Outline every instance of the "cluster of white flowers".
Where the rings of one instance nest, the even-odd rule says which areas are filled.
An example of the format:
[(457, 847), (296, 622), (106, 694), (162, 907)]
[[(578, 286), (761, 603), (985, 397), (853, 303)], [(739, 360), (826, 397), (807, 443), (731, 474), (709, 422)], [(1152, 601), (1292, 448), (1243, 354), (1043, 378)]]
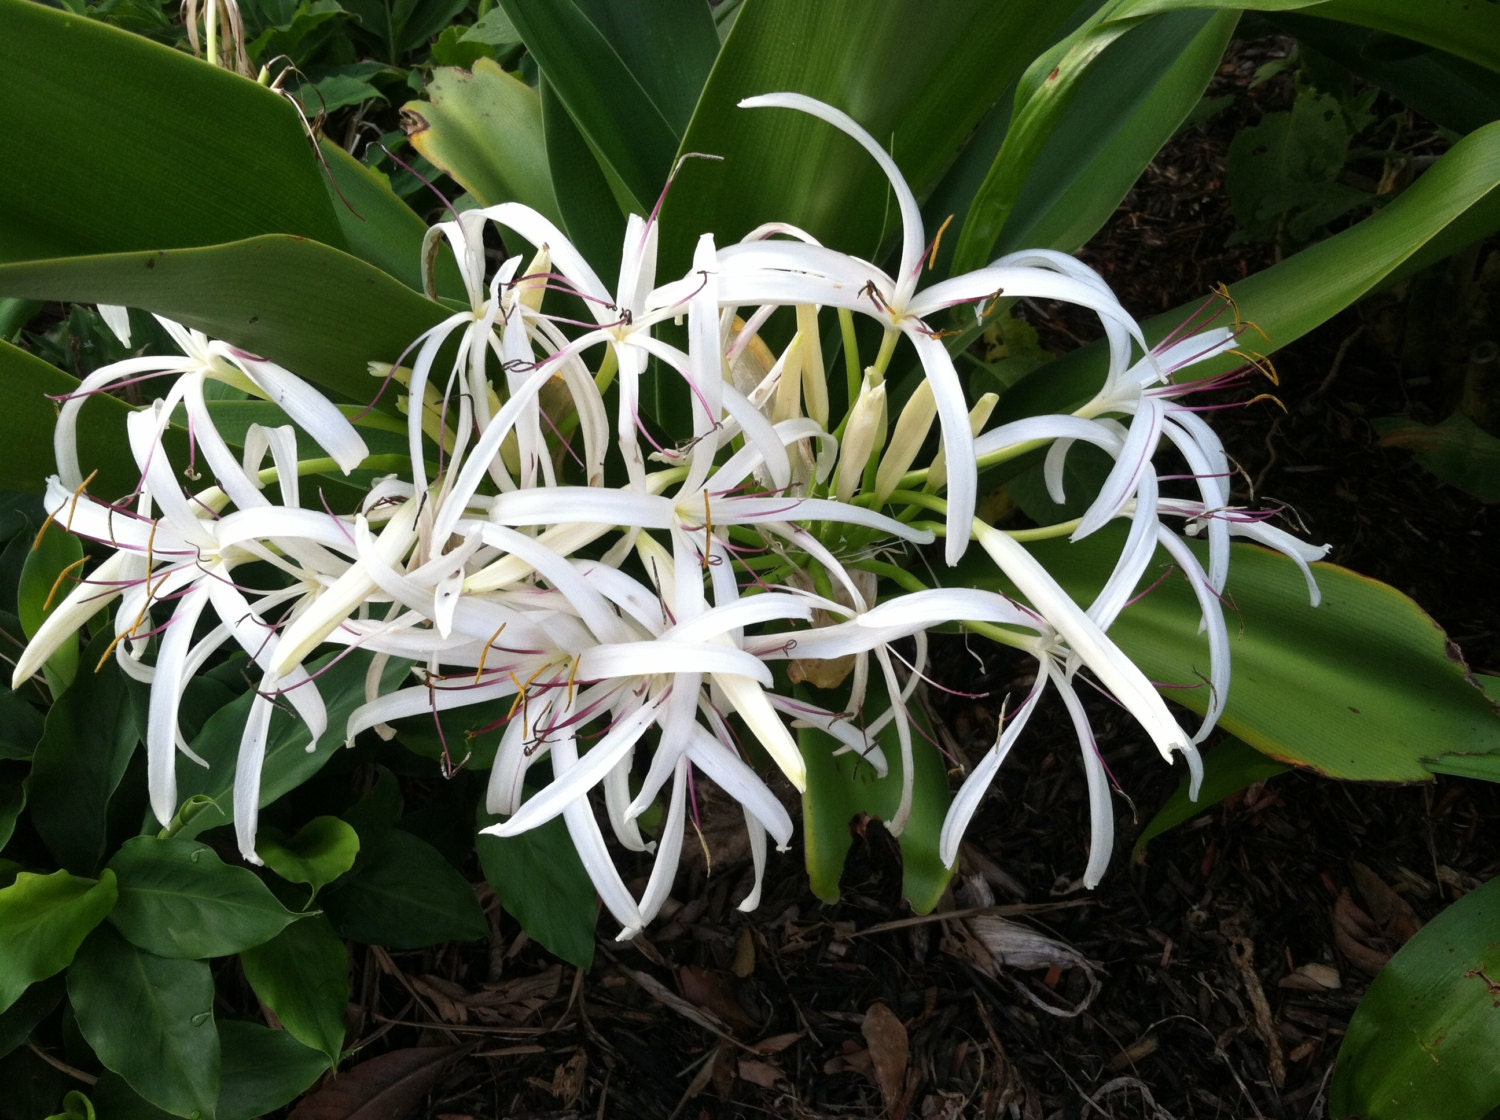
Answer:
[[(1180, 753), (1198, 774), (1196, 745), (1215, 724), (1229, 687), (1228, 635), (1221, 607), (1232, 533), (1258, 539), (1303, 563), (1323, 555), (1229, 504), (1225, 451), (1169, 375), (1235, 345), (1235, 330), (1213, 327), (1150, 351), (1137, 324), (1094, 272), (1060, 253), (1030, 251), (918, 291), (928, 250), (914, 197), (885, 151), (844, 114), (800, 95), (774, 94), (744, 102), (812, 113), (859, 140), (889, 177), (904, 227), (895, 276), (784, 225), (767, 226), (726, 247), (703, 235), (686, 276), (658, 282), (656, 218), (629, 220), (619, 283), (612, 291), (550, 221), (518, 203), (471, 210), (429, 233), (429, 261), (445, 239), (458, 260), (469, 302), (376, 372), (405, 386), (410, 465), (400, 474), (374, 478), (354, 513), (303, 506), (300, 473), (357, 469), (366, 456), (362, 437), (342, 412), (288, 370), (165, 321), (184, 356), (126, 360), (90, 375), (62, 408), (46, 508), (59, 524), (114, 551), (50, 615), (14, 672), (17, 684), (36, 671), (61, 642), (114, 600), (117, 662), (151, 687), (147, 740), (151, 807), (164, 824), (175, 815), (180, 703), (187, 683), (223, 646), (238, 645), (261, 673), (236, 769), (234, 815), (242, 854), (253, 861), (262, 762), (273, 703), (289, 703), (317, 739), (329, 722), (309, 658), (329, 646), (374, 653), (366, 698), (347, 724), (347, 738), (407, 717), (479, 711), (499, 741), (486, 798), (499, 835), (516, 835), (561, 815), (604, 903), (630, 936), (655, 915), (669, 895), (699, 774), (742, 804), (757, 875), (743, 908), (756, 906), (768, 836), (785, 847), (794, 822), (744, 748), (750, 738), (799, 791), (807, 775), (794, 728), (820, 728), (829, 751), (857, 751), (884, 772), (880, 736), (899, 745), (906, 789), (889, 827), (900, 831), (910, 814), (913, 736), (907, 705), (925, 663), (927, 630), (969, 623), (1035, 657), (1038, 678), (953, 801), (940, 848), (950, 866), (978, 802), (1049, 685), (1077, 728), (1095, 821), (1085, 883), (1099, 881), (1114, 832), (1107, 779), (1073, 681), (1083, 669), (1130, 712), (1165, 758)], [(1097, 397), (1075, 412), (987, 427), (993, 396), (971, 405), (932, 319), (956, 305), (983, 311), (998, 295), (1071, 301), (1097, 314), (1108, 342), (1110, 369)], [(1019, 542), (974, 517), (980, 465), (1045, 442), (1047, 484), (1059, 493), (1065, 455), (1077, 440), (1103, 448), (1116, 465), (1072, 536), (1126, 518), (1129, 539), (1103, 592), (1078, 605)], [(1149, 681), (1106, 633), (1162, 545), (1197, 592), (1212, 651), (1209, 713), (1194, 736), (1183, 731)], [(141, 485), (122, 503), (90, 496), (78, 460), (76, 412), (90, 395), (133, 378), (177, 373), (165, 397), (127, 419)], [(966, 587), (889, 587), (893, 553), (933, 542), (942, 533), (949, 565), (977, 543), (1022, 598)], [(884, 342), (839, 419), (832, 416), (822, 340), (826, 312), (838, 317), (849, 345), (855, 315), (882, 326)], [(238, 456), (215, 428), (204, 390), (212, 379), (277, 403), (291, 424), (250, 428)], [(616, 869), (592, 802), (598, 788), (612, 836), (627, 849), (656, 852), (649, 882), (637, 898)], [(883, 376), (902, 345), (913, 351), (925, 376), (891, 425)], [(1160, 497), (1153, 459), (1165, 441), (1186, 460), (1197, 492), (1193, 500)], [(684, 430), (652, 437), (642, 393), (680, 404)], [(199, 465), (169, 462), (160, 437), (183, 416)], [(485, 233), (533, 246), (486, 275)], [(1206, 568), (1165, 521), (1206, 529), (1210, 550)], [(249, 563), (284, 576), (271, 590), (241, 585), (234, 573)], [(411, 665), (410, 683), (387, 693), (377, 687), (391, 658)], [(666, 807), (654, 850), (637, 821), (661, 797)], [(298, 430), (332, 459), (299, 463)], [(773, 352), (765, 325), (784, 320), (791, 341)], [(529, 792), (524, 779), (545, 757), (551, 780)], [(910, 637), (916, 657), (898, 658), (891, 644)], [(205, 466), (215, 485), (185, 488)]]

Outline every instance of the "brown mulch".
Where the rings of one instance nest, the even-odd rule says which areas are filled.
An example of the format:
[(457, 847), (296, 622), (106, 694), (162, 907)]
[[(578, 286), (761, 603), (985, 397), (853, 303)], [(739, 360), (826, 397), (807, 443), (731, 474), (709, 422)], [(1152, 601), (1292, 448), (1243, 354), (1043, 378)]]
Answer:
[[(1449, 779), (1413, 788), (1353, 786), (1293, 772), (1251, 789), (1154, 842), (1140, 865), (1127, 858), (1135, 836), (1177, 781), (1125, 720), (1101, 708), (1096, 730), (1121, 790), (1115, 862), (1097, 891), (1079, 889), (1087, 838), (1087, 804), (1071, 732), (1037, 717), (976, 820), (952, 895), (932, 918), (913, 917), (902, 902), (896, 845), (878, 824), (858, 821), (841, 903), (825, 906), (808, 893), (799, 850), (773, 858), (761, 907), (747, 916), (733, 908), (749, 881), (745, 864), (684, 871), (674, 896), (682, 904), (628, 945), (602, 938), (591, 970), (558, 964), (489, 899), (493, 941), (419, 953), (357, 953), (356, 1035), (377, 1050), (468, 1043), (415, 1115), (449, 1120), (595, 1117), (1240, 1118), (1319, 1118), (1342, 1032), (1374, 972), (1412, 932), (1454, 898), (1500, 871), (1492, 841), (1500, 804), (1497, 787)], [(1433, 308), (1458, 274), (1452, 268), (1384, 294), (1277, 355), (1285, 413), (1266, 406), (1219, 414), (1219, 426), (1258, 493), (1293, 505), (1313, 538), (1337, 542), (1332, 559), (1408, 590), (1431, 611), (1478, 668), (1498, 669), (1494, 510), (1415, 468), (1408, 452), (1379, 446), (1372, 419), (1403, 413), (1432, 423), (1450, 411), (1452, 354), (1477, 341), (1471, 322), (1433, 343)], [(1244, 89), (1275, 43), (1242, 47), (1221, 77), (1242, 98), (1209, 124), (1175, 139), (1087, 253), (1143, 317), (1265, 266), (1273, 247), (1227, 243), (1236, 226), (1224, 203), (1223, 158), (1229, 135), (1287, 98), (1286, 82)], [(993, 710), (980, 706), (949, 721), (957, 746), (975, 756), (993, 740)], [(984, 654), (986, 682), (1000, 696), (1025, 666)]]

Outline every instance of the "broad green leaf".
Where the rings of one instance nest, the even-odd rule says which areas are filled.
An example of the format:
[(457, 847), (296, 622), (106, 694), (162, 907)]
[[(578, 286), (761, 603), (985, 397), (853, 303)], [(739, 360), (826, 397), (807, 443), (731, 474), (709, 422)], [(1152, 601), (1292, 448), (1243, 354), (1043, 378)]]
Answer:
[(100, 1076), (98, 1081), (90, 1090), (91, 1097), (104, 1120), (172, 1120), (173, 1114), (163, 1110), (145, 1099), (138, 1093), (118, 1074), (106, 1069)]
[(84, 939), (103, 919), (116, 902), (116, 885), (113, 873), (106, 871), (96, 880), (76, 877), (62, 870), (46, 875), (21, 872), (12, 884), (0, 890), (0, 927), (6, 934), (0, 941), (0, 1011), (11, 1006), (31, 984), (56, 974), (71, 962)]
[(1147, 844), (1156, 837), (1201, 814), (1231, 795), (1288, 770), (1288, 765), (1270, 758), (1241, 740), (1232, 737), (1220, 741), (1203, 755), (1203, 781), (1196, 800), (1189, 797), (1190, 775), (1184, 773), (1178, 787), (1142, 830), (1132, 849), (1132, 858), (1139, 861), (1144, 859)]
[(325, 910), (342, 937), (397, 949), (421, 948), (445, 941), (478, 939), (486, 936), (489, 929), (470, 885), (432, 845), (397, 828), (362, 838), (362, 851), (354, 870), (320, 896)]
[(61, 866), (82, 874), (94, 874), (106, 850), (109, 805), (140, 739), (125, 676), (112, 664), (95, 671), (114, 637), (106, 628), (90, 644), (84, 655), (84, 670), (48, 712), (43, 736), (34, 753), (32, 771), (27, 781), (29, 814), (37, 831)]
[(1500, 1078), (1500, 1017), (1496, 1008), (1500, 970), (1500, 879), (1493, 879), (1441, 912), (1396, 953), (1370, 986), (1350, 1022), (1338, 1056), (1329, 1093), (1329, 1115), (1335, 1118), (1359, 1117), (1363, 1120), (1400, 1120), (1417, 1115), (1432, 1120), (1483, 1120), (1494, 1115)]
[(255, 1120), (289, 1103), (331, 1067), (332, 1059), (302, 1044), (287, 1030), (274, 1030), (256, 1023), (240, 1021), (225, 1021), (218, 1024), (222, 1055), (221, 1084), (216, 1120)]
[[(1453, 656), (1444, 634), (1414, 602), (1393, 588), (1331, 564), (1314, 566), (1324, 602), (1312, 608), (1301, 573), (1289, 559), (1252, 545), (1234, 544), (1227, 590), (1235, 606), (1229, 617), (1234, 673), (1221, 726), (1272, 758), (1343, 779), (1398, 782), (1429, 781), (1431, 773), (1422, 759), (1451, 752), (1500, 753), (1500, 716)], [(1169, 697), (1201, 713), (1207, 701), (1208, 643), (1198, 632), (1199, 610), (1185, 577), (1168, 579), (1124, 611), (1109, 633), (1154, 682), (1193, 687), (1171, 689)], [(1039, 560), (1079, 602), (1088, 603), (1110, 573), (1122, 541), (1114, 528), (1077, 543), (1050, 541), (1030, 546)]]
[[(357, 651), (330, 665), (331, 655), (308, 664), (327, 705), (328, 729), (310, 752), (308, 729), (291, 711), (279, 709), (272, 715), (262, 772), (260, 805), (264, 808), (317, 773), (344, 744), (344, 730), (351, 712), (364, 700), (364, 679), (370, 656)], [(197, 795), (212, 803), (189, 821), (178, 834), (188, 838), (231, 821), (234, 774), (243, 726), (254, 696), (248, 692), (214, 715), (192, 742), (193, 750), (209, 763), (209, 767), (187, 766), (179, 768), (179, 797), (183, 800)], [(405, 663), (392, 662), (381, 677), (381, 688), (392, 689), (405, 673)]]
[(350, 996), (348, 950), (325, 916), (317, 914), (299, 920), (273, 939), (241, 954), (241, 962), (247, 979), (259, 999), (271, 1010), (295, 1040), (321, 1054), (329, 1065), (338, 1063), (345, 1037), (345, 1015)]
[(549, 167), (539, 92), (501, 69), (493, 60), (480, 58), (471, 71), (448, 68), (436, 71), (426, 86), (426, 100), (407, 103), (401, 110), (409, 139), (416, 150), (457, 181), (484, 206), (513, 200), (527, 205), (562, 225)]
[[(1150, 17), (1164, 13), (1197, 10), (1288, 10), (1315, 4), (1321, 0), (1266, 0), (1238, 4), (1227, 0), (1124, 0), (1103, 8), (1083, 26), (1031, 61), (1017, 89), (1010, 125), (990, 171), (963, 222), (953, 265), (954, 272), (972, 271), (986, 264), (1013, 212), (1038, 157), (1079, 88), (1082, 78), (1100, 55)], [(1128, 41), (1115, 49), (1127, 49)]]
[(677, 136), (684, 134), (721, 46), (709, 0), (664, 0), (644, 5), (635, 0), (576, 0), (579, 9), (607, 40)]
[[(1240, 317), (1260, 328), (1247, 342), (1268, 352), (1285, 346), (1394, 277), (1434, 261), (1500, 226), (1500, 125), (1498, 121), (1460, 140), (1408, 189), (1371, 217), (1230, 287)], [(1092, 345), (1047, 365), (1045, 376), (1027, 378), (1001, 400), (994, 422), (1077, 407), (1092, 396), (1101, 380), (1105, 364), (1103, 348)], [(1148, 339), (1160, 340), (1187, 320), (1202, 301), (1144, 323)], [(1192, 368), (1192, 377), (1208, 377), (1241, 362), (1239, 357), (1227, 356)]]
[(1366, 81), (1392, 93), (1405, 104), (1442, 127), (1464, 134), (1500, 117), (1500, 73), (1436, 49), (1397, 53), (1378, 49), (1391, 38), (1385, 33), (1318, 18), (1316, 7), (1305, 13), (1287, 13), (1274, 17), (1275, 24), (1295, 35), (1300, 45), (1327, 56)]
[(501, 5), (572, 118), (609, 181), (621, 210), (649, 214), (672, 168), (680, 134), (676, 132), (621, 55), (574, 0), (556, 0), (546, 5), (525, 4), (514, 0), (501, 0)]
[[(208, 410), (216, 428), (232, 447), (242, 447), (251, 424), (271, 427), (288, 424), (287, 417), (280, 407), (268, 401), (254, 399), (208, 401)], [(405, 418), (367, 410), (364, 406), (347, 404), (339, 406), (341, 412), (359, 429), (372, 457), (391, 455), (410, 455)], [(311, 459), (326, 455), (305, 431), (298, 428), (295, 433), (299, 458)], [(318, 484), (339, 486), (342, 481), (337, 475), (323, 477)], [(372, 376), (370, 386), (378, 389), (379, 381)], [(357, 495), (362, 498), (366, 491), (360, 490)]]
[(1461, 412), (1455, 412), (1434, 426), (1399, 417), (1375, 419), (1373, 423), (1380, 436), (1380, 446), (1403, 448), (1414, 452), (1416, 462), (1441, 480), (1485, 501), (1500, 501), (1500, 441)]
[(803, 92), (845, 110), (887, 147), (920, 198), (931, 189), (979, 121), (1035, 55), (1072, 16), (1077, 5), (1045, 0), (1018, 0), (999, 5), (987, 0), (891, 0), (877, 4), (812, 4), (794, 0), (747, 3), (729, 33), (680, 149), (717, 155), (724, 161), (693, 160), (686, 163), (663, 209), (662, 256), (665, 268), (685, 267), (698, 233), (709, 229), (723, 245), (768, 220), (792, 221), (832, 247), (873, 260), (896, 220), (888, 186), (866, 152), (829, 125), (791, 110), (737, 108), (743, 97), (781, 91)]
[[(318, 145), (328, 173), (324, 181), (332, 197), (331, 204), (350, 252), (416, 291), (422, 291), (421, 264), (422, 242), (426, 232), (426, 223), (393, 192), (385, 175), (360, 163), (331, 141), (322, 138)], [(440, 272), (440, 289), (444, 294), (463, 295), (462, 285), (455, 269)]]
[(0, 772), (0, 851), (8, 844), (12, 835), (16, 821), (25, 805), (26, 789), (24, 782), (20, 775), (5, 770)]
[(229, 72), (109, 26), (22, 0), (0, 0), (0, 93), (7, 115), (7, 171), (0, 179), (0, 260), (38, 259), (66, 255), (206, 245), (279, 231), (341, 246), (342, 237), (296, 110), (279, 95)]
[(39, 1023), (55, 1010), (66, 991), (62, 976), (55, 976), (47, 980), (30, 985), (12, 1005), (0, 1013), (0, 1057), (10, 1053), (25, 1042)]
[[(0, 293), (82, 302), (125, 304), (150, 310), (271, 359), (302, 376), (362, 404), (372, 400), (380, 384), (367, 373), (370, 361), (396, 362), (421, 333), (445, 317), (446, 310), (372, 266), (336, 249), (297, 237), (269, 236), (209, 247), (0, 265)], [(394, 412), (389, 393), (379, 406)]]
[[(478, 836), (477, 846), (482, 872), (505, 910), (515, 917), (529, 937), (560, 958), (581, 968), (589, 968), (594, 957), (596, 918), (595, 889), (569, 837), (565, 822), (559, 817), (542, 826), (515, 837)], [(496, 822), (496, 818), (480, 815), (479, 828)]]
[(1424, 765), (1434, 773), (1494, 782), (1500, 782), (1500, 751), (1484, 754), (1457, 751), (1423, 759)]
[(1489, 0), (1427, 0), (1414, 4), (1406, 0), (1329, 0), (1317, 7), (1316, 14), (1322, 18), (1339, 20), (1387, 32), (1417, 41), (1469, 60), (1494, 71), (1500, 71), (1500, 6)]
[(618, 276), (621, 261), (625, 219), (608, 180), (590, 153), (586, 142), (551, 83), (543, 75), (539, 83), (550, 178), (568, 237), (591, 264), (602, 279)]
[(136, 948), (107, 925), (97, 930), (81, 948), (68, 974), (68, 993), (82, 1034), (105, 1067), (117, 1073), (143, 1098), (175, 1115), (203, 1120), (215, 1120), (220, 1078), (220, 1047), (213, 1016), (214, 986), (209, 965), (204, 961), (170, 960)]
[[(38, 535), (24, 564), (17, 591), (19, 615), (26, 637), (34, 637), (48, 616), (71, 592), (73, 583), (68, 576), (78, 577), (84, 556), (80, 540), (69, 533), (47, 526)], [(79, 641), (75, 633), (47, 661), (46, 678), (54, 696), (59, 696), (73, 681), (78, 669)]]
[(326, 815), (313, 818), (292, 837), (284, 840), (270, 829), (261, 830), (256, 852), (270, 869), (287, 881), (309, 885), (314, 892), (337, 879), (354, 865), (360, 846), (358, 833), (346, 822), (336, 817)]
[(126, 842), (107, 865), (118, 878), (119, 900), (110, 915), (110, 922), (135, 946), (162, 957), (189, 960), (233, 955), (271, 939), (295, 919), (251, 870), (224, 864), (210, 847), (187, 839), (138, 837)]
[[(0, 383), (5, 389), (6, 408), (0, 414), (0, 440), (8, 451), (0, 460), (0, 489), (38, 494), (43, 488), (47, 477), (57, 471), (52, 438), (57, 412), (53, 397), (65, 395), (77, 389), (78, 380), (5, 341), (0, 339)], [(131, 410), (119, 399), (105, 395), (79, 413), (79, 444), (89, 448), (93, 464), (101, 470), (96, 482), (101, 492), (126, 492), (140, 476), (126, 441), (118, 437), (123, 430), (123, 416)]]
[(1039, 246), (1073, 252), (1091, 238), (1111, 215), (1153, 158), (1199, 101), (1216, 71), (1240, 15), (1237, 11), (1169, 13), (1142, 24), (1086, 71), (1024, 184), (994, 254)]
[[(887, 822), (895, 813), (901, 794), (902, 757), (893, 725), (879, 737), (890, 768), (884, 778), (878, 777), (870, 764), (850, 751), (834, 758), (835, 740), (813, 728), (799, 731), (799, 744), (807, 769), (807, 786), (803, 796), (803, 818), (806, 862), (812, 890), (826, 902), (837, 901), (846, 857), (853, 841), (851, 823), (862, 814)], [(940, 752), (925, 748), (922, 737), (930, 732), (914, 727), (914, 787), (911, 817), (899, 839), (903, 865), (903, 893), (915, 911), (926, 914), (936, 906), (954, 872), (939, 860), (939, 838), (949, 802), (947, 770)], [(880, 693), (873, 690), (866, 703), (877, 706)], [(907, 713), (914, 722), (923, 722), (915, 709)]]

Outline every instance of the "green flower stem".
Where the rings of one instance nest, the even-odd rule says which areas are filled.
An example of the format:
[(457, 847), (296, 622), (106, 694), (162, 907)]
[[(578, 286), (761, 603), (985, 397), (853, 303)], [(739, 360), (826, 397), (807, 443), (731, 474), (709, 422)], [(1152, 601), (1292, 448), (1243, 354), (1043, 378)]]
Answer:
[(1033, 654), (1037, 644), (1036, 635), (1017, 631), (1000, 625), (981, 622), (964, 622), (963, 626), (965, 630), (986, 638), (999, 644)]
[(838, 312), (840, 322), (846, 366), (846, 413), (858, 396), (862, 381), (862, 372), (854, 321), (852, 312), (841, 307)]
[(882, 343), (875, 362), (871, 368), (872, 376), (872, 385), (881, 384), (897, 343), (902, 336), (899, 331), (892, 329), (887, 329), (882, 339)]
[(884, 580), (888, 580), (908, 592), (926, 591), (931, 589), (912, 572), (900, 566), (876, 560), (865, 560), (856, 565), (858, 569), (870, 572)]
[(595, 376), (596, 385), (601, 395), (605, 394), (611, 385), (618, 369), (618, 361), (614, 347), (610, 345), (606, 349), (605, 355)]
[(1007, 534), (1015, 540), (1023, 542), (1053, 539), (1071, 534), (1081, 522), (1081, 517), (1050, 525), (1026, 529), (1006, 530)]

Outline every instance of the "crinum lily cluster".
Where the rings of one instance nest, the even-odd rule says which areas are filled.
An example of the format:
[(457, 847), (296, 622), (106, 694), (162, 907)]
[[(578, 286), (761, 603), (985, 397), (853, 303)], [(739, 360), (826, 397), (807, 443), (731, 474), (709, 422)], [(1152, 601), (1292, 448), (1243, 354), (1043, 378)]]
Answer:
[[(150, 687), (147, 751), (151, 807), (164, 824), (177, 812), (176, 756), (194, 757), (177, 724), (185, 684), (226, 647), (241, 649), (259, 673), (235, 773), (234, 816), (242, 855), (253, 861), (266, 733), (276, 701), (291, 704), (317, 740), (328, 720), (311, 657), (331, 647), (372, 653), (366, 696), (344, 729), (347, 739), (415, 717), (498, 741), (486, 797), (495, 835), (514, 836), (561, 816), (604, 903), (630, 937), (663, 907), (705, 777), (742, 805), (756, 876), (743, 908), (757, 905), (768, 838), (785, 847), (794, 826), (777, 788), (805, 789), (804, 749), (856, 752), (881, 774), (898, 750), (904, 790), (889, 826), (899, 833), (911, 816), (913, 752), (925, 749), (909, 712), (933, 629), (976, 628), (1034, 658), (1037, 678), (958, 793), (941, 832), (941, 858), (951, 866), (978, 803), (1045, 692), (1054, 689), (1077, 732), (1094, 821), (1085, 884), (1097, 883), (1109, 858), (1113, 829), (1109, 784), (1076, 683), (1084, 674), (1121, 703), (1165, 758), (1182, 755), (1197, 780), (1199, 743), (1220, 716), (1229, 684), (1229, 639), (1221, 605), (1232, 535), (1258, 540), (1303, 564), (1324, 554), (1230, 504), (1226, 453), (1173, 374), (1236, 346), (1237, 328), (1207, 327), (1153, 349), (1100, 277), (1068, 256), (1042, 251), (1014, 254), (974, 273), (918, 288), (928, 250), (915, 199), (888, 155), (845, 114), (800, 95), (772, 94), (742, 104), (811, 113), (858, 140), (889, 178), (904, 226), (895, 275), (779, 223), (726, 246), (703, 234), (684, 277), (657, 277), (657, 217), (629, 219), (618, 284), (610, 289), (553, 223), (519, 203), (469, 210), (430, 231), (427, 261), (445, 241), (458, 261), (468, 302), (374, 372), (405, 387), (407, 452), (394, 475), (361, 468), (366, 446), (347, 416), (287, 369), (165, 321), (183, 356), (131, 359), (93, 373), (62, 406), (46, 509), (60, 525), (104, 545), (109, 555), (53, 610), (14, 671), (17, 685), (40, 668), (62, 640), (114, 602), (115, 660)], [(936, 322), (959, 307), (984, 315), (998, 294), (1072, 302), (1099, 317), (1110, 365), (1096, 396), (1077, 411), (990, 426), (991, 396), (971, 405)], [(1081, 538), (1120, 518), (1130, 527), (1112, 576), (1092, 604), (1076, 603), (1013, 535), (975, 518), (980, 467), (1044, 445), (1047, 485), (1060, 497), (1065, 458), (1079, 441), (1103, 449), (1114, 466), (1082, 519), (1060, 530)], [(1108, 633), (1162, 546), (1196, 591), (1212, 655), (1207, 716), (1190, 735)], [(129, 379), (175, 374), (164, 398), (130, 415), (127, 428), (141, 483), (127, 500), (92, 497), (79, 467), (75, 415), (88, 396)], [(237, 453), (215, 428), (203, 389), (212, 380), (280, 404), (289, 424), (250, 429)], [(971, 588), (922, 585), (914, 559), (941, 534), (947, 565), (979, 548), (1018, 595)], [(868, 366), (853, 360), (847, 393), (830, 393), (823, 336), (835, 319), (850, 357), (859, 317), (874, 321), (884, 341)], [(299, 476), (338, 467), (364, 487), (364, 500), (344, 514), (302, 503)], [(633, 894), (612, 859), (604, 828), (625, 849), (655, 854), (643, 893)], [(1164, 445), (1189, 465), (1190, 497), (1162, 496), (1154, 460)], [(892, 424), (885, 374), (903, 353), (921, 372)], [(161, 438), (170, 423), (186, 426), (195, 463), (171, 463)], [(530, 246), (487, 271), (485, 237), (497, 233), (507, 246)], [(682, 430), (661, 431), (644, 400), (672, 402)], [(382, 669), (393, 659), (411, 668), (404, 686), (382, 692)], [(1206, 566), (1172, 526), (1180, 522), (1210, 542)], [(298, 461), (297, 430), (328, 453), (328, 461)], [(663, 808), (653, 842), (639, 824), (653, 805)], [(255, 564), (255, 587), (235, 574)]]

